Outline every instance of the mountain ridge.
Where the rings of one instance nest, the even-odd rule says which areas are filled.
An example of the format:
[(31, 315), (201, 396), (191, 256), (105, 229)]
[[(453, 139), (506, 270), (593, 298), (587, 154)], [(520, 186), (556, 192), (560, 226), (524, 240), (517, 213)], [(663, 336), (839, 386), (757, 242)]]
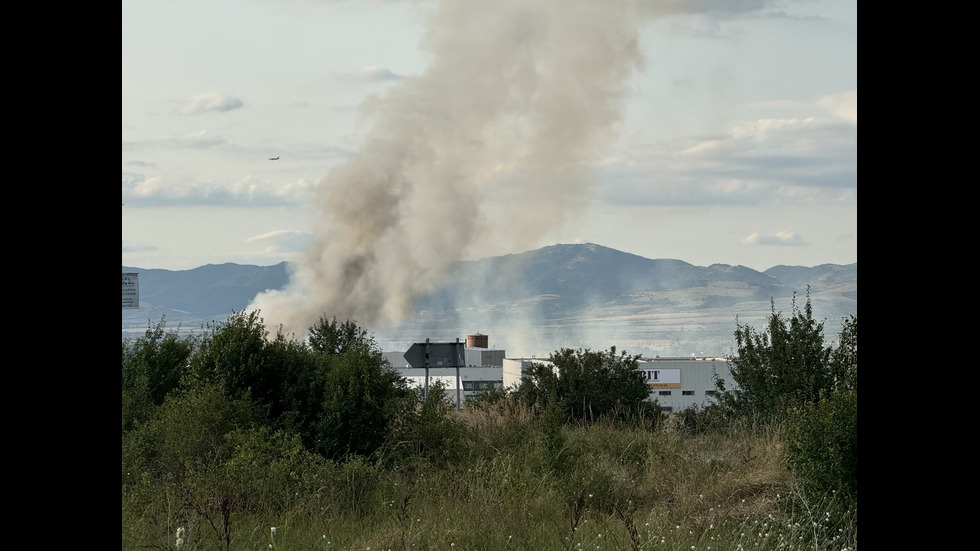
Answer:
[[(436, 340), (490, 330), (508, 340), (530, 340), (529, 329), (540, 338), (526, 345), (553, 349), (565, 339), (577, 339), (583, 346), (608, 347), (604, 342), (665, 355), (681, 354), (676, 348), (711, 349), (731, 344), (735, 320), (760, 327), (775, 303), (801, 302), (808, 293), (814, 303), (814, 316), (836, 321), (857, 313), (857, 264), (821, 264), (813, 267), (778, 265), (761, 272), (741, 265), (713, 264), (701, 267), (678, 259), (652, 259), (591, 243), (550, 245), (533, 251), (455, 262), (435, 291), (416, 298), (412, 315), (403, 323), (367, 329), (383, 334), (379, 344), (394, 349), (431, 335)], [(124, 272), (140, 273), (140, 310), (123, 310), (123, 336), (137, 335), (164, 315), (168, 326), (200, 326), (225, 320), (232, 312), (242, 311), (260, 291), (284, 288), (289, 280), (289, 262), (268, 266), (223, 263), (176, 271), (122, 266)], [(826, 337), (836, 336), (829, 322)], [(574, 342), (559, 345), (577, 347)]]

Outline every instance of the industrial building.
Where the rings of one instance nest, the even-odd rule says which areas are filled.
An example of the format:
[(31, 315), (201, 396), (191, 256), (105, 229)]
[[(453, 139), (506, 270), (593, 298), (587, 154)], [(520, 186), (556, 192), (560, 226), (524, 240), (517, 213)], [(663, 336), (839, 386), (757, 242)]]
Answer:
[[(734, 382), (731, 377), (728, 361), (724, 358), (716, 357), (656, 357), (651, 359), (641, 359), (638, 363), (638, 370), (643, 372), (648, 385), (652, 390), (649, 398), (658, 402), (662, 410), (667, 412), (680, 411), (693, 406), (705, 406), (712, 403), (710, 396), (715, 393), (714, 375), (717, 373), (725, 382), (726, 388), (733, 388)], [(509, 358), (504, 360), (502, 368), (502, 381), (504, 388), (510, 388), (518, 384), (526, 371), (533, 363), (551, 364), (548, 359)]]
[[(533, 363), (550, 364), (549, 358), (507, 358), (504, 350), (487, 348), (487, 335), (476, 333), (467, 337), (465, 348), (465, 365), (455, 366), (440, 360), (439, 366), (435, 362), (427, 368), (410, 366), (403, 353), (385, 353), (389, 360), (410, 385), (417, 388), (426, 388), (426, 375), (430, 386), (436, 381), (442, 382), (449, 395), (455, 397), (458, 388), (461, 403), (467, 398), (495, 388), (500, 389), (515, 388)], [(723, 379), (727, 389), (736, 386), (731, 377), (729, 363), (725, 357), (655, 357), (639, 359), (638, 369), (644, 373), (648, 386), (652, 389), (650, 400), (655, 399), (665, 412), (677, 412), (693, 406), (705, 406), (712, 403), (710, 397), (715, 391), (715, 374)]]
[(648, 387), (654, 389), (649, 399), (656, 399), (663, 411), (680, 411), (693, 406), (707, 406), (714, 402), (710, 397), (715, 394), (715, 375), (724, 380), (726, 388), (731, 389), (737, 386), (731, 376), (728, 359), (720, 357), (671, 357), (665, 358), (642, 359), (639, 363), (639, 369), (645, 373)]
[(505, 350), (488, 348), (488, 336), (478, 333), (468, 336), (465, 344), (463, 365), (456, 366), (441, 359), (434, 359), (428, 368), (411, 366), (403, 353), (384, 353), (392, 365), (407, 381), (410, 386), (416, 388), (427, 388), (426, 377), (428, 377), (428, 385), (441, 382), (449, 395), (454, 396), (458, 387), (463, 402), (466, 398), (478, 395), (486, 391), (503, 388), (501, 370), (505, 357)]

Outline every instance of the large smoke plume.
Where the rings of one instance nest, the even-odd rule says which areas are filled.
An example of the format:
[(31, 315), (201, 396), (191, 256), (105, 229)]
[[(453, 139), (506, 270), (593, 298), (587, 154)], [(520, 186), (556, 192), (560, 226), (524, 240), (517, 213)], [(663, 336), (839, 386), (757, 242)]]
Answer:
[(485, 1), (453, 0), (436, 3), (427, 15), (422, 46), (430, 58), (424, 73), (406, 78), (364, 103), (370, 126), (357, 154), (328, 173), (318, 184), (314, 240), (295, 263), (289, 287), (259, 295), (248, 308), (287, 332), (302, 335), (322, 316), (353, 319), (363, 326), (400, 321), (411, 312), (414, 299), (436, 287), (450, 263), (476, 255), (490, 241), (507, 250), (527, 250), (551, 231), (574, 219), (590, 196), (591, 165), (616, 135), (627, 82), (641, 63), (638, 17), (629, 1), (558, 0)]

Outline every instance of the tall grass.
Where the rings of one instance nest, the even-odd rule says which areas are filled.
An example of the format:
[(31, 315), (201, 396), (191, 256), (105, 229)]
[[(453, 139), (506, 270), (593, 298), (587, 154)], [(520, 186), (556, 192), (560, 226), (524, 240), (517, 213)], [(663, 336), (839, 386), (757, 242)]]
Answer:
[(371, 458), (339, 463), (309, 458), (274, 475), (257, 463), (247, 492), (229, 491), (227, 484), (215, 484), (213, 491), (184, 488), (187, 482), (157, 481), (124, 488), (122, 499), (122, 549), (241, 550), (535, 550), (841, 550), (857, 548), (856, 511), (839, 512), (831, 494), (818, 503), (805, 502), (782, 458), (782, 427), (770, 425), (727, 425), (691, 435), (681, 423), (666, 422), (654, 428), (605, 422), (558, 427), (513, 404), (505, 402), (485, 408), (452, 413), (464, 429), (451, 463), (437, 466), (424, 456), (393, 455), (394, 443)]

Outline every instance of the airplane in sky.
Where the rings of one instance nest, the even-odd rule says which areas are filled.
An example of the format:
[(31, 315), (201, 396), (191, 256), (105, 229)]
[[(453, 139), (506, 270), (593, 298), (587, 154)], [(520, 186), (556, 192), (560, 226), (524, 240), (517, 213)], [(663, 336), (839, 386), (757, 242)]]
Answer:
[(279, 160), (279, 156), (278, 155), (274, 157), (270, 157), (267, 159), (272, 160)]

